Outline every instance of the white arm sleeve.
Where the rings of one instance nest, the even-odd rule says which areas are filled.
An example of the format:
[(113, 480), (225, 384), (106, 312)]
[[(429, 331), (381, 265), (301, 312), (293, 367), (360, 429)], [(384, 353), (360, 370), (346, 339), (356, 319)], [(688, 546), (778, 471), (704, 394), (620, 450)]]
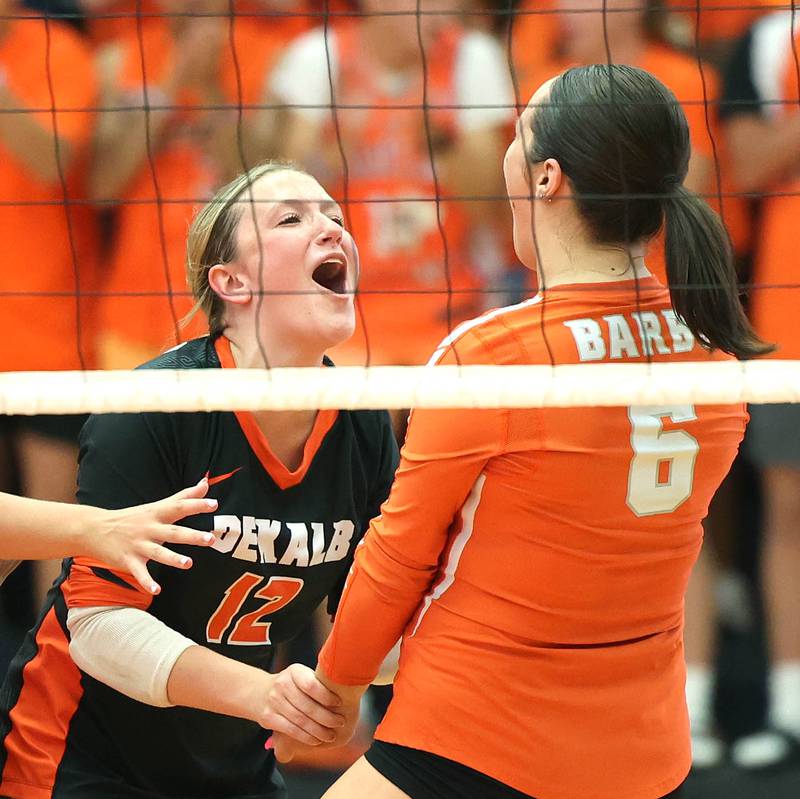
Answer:
[(82, 607), (68, 610), (67, 624), (71, 637), (69, 652), (76, 665), (89, 675), (129, 697), (149, 705), (164, 707), (172, 706), (167, 695), (167, 685), (172, 668), (182, 653), (194, 643), (147, 612), (131, 607)]
[(460, 107), (457, 118), (460, 129), (465, 132), (508, 123), (514, 119), (516, 111), (513, 87), (507, 61), (500, 45), (486, 33), (474, 31), (464, 35), (456, 60), (456, 104)]
[(335, 84), (338, 73), (338, 51), (335, 34), (330, 29), (318, 28), (301, 35), (290, 44), (275, 68), (269, 81), (270, 92), (275, 99), (283, 103), (301, 106), (317, 106), (296, 108), (292, 111), (319, 122), (325, 121), (330, 114), (331, 96), (331, 82)]

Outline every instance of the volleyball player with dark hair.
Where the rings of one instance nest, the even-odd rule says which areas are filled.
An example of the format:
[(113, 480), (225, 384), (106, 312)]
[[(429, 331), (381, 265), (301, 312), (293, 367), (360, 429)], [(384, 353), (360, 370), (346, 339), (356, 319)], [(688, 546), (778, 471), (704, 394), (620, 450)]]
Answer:
[[(343, 699), (344, 739), (358, 713), (358, 700), (388, 650), (403, 636), (393, 700), (372, 747), (326, 794), (326, 799), (473, 798), (488, 799), (652, 799), (675, 794), (691, 766), (690, 739), (684, 692), (683, 596), (702, 538), (701, 521), (740, 444), (747, 418), (743, 405), (699, 406), (688, 404), (618, 408), (414, 410), (392, 493), (359, 549), (332, 632), (320, 656), (317, 675)], [(627, 66), (592, 66), (569, 70), (541, 86), (521, 116), (504, 164), (517, 255), (530, 268), (538, 268), (542, 293), (519, 305), (493, 311), (458, 328), (441, 344), (431, 363), (502, 364), (722, 361), (768, 351), (750, 328), (739, 303), (726, 235), (716, 214), (683, 187), (689, 156), (688, 124), (675, 97), (649, 73)], [(664, 224), (669, 290), (648, 273), (641, 253)], [(291, 743), (276, 736), (278, 757), (291, 758)]]
[[(275, 799), (286, 795), (271, 751), (264, 749), (264, 727), (293, 733), (309, 744), (331, 739), (341, 717), (329, 708), (338, 701), (305, 666), (293, 665), (278, 674), (269, 673), (274, 645), (296, 634), (324, 599), (334, 609), (356, 545), (387, 494), (396, 463), (396, 446), (386, 412), (287, 411), (283, 412), (143, 413), (91, 417), (82, 434), (78, 499), (109, 507), (145, 501), (168, 488), (207, 475), (218, 510), (189, 521), (200, 529), (219, 531), (212, 547), (194, 552), (194, 567), (187, 572), (155, 570), (164, 588), (156, 598), (137, 589), (129, 575), (85, 559), (74, 560), (51, 592), (50, 601), (16, 657), (3, 690), (0, 723), (0, 795), (13, 799), (134, 797)], [(150, 368), (248, 368), (268, 366), (321, 366), (325, 351), (353, 333), (357, 255), (338, 206), (312, 177), (286, 165), (265, 163), (225, 186), (195, 218), (188, 238), (188, 273), (193, 293), (209, 319), (210, 335), (189, 341), (146, 365)]]

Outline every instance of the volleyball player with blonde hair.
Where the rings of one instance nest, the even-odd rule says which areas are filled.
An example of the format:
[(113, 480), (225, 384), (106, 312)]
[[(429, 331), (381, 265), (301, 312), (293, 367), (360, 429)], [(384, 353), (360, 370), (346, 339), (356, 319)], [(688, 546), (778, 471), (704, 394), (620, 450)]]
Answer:
[[(141, 797), (209, 797), (277, 799), (286, 795), (261, 726), (294, 734), (310, 745), (328, 739), (343, 719), (329, 707), (339, 702), (306, 667), (295, 665), (271, 675), (273, 645), (295, 635), (324, 599), (333, 611), (356, 544), (387, 494), (396, 463), (396, 446), (385, 411), (287, 411), (283, 412), (143, 413), (91, 417), (82, 434), (78, 494), (80, 501), (112, 506), (147, 501), (166, 488), (206, 475), (219, 509), (191, 520), (193, 527), (219, 531), (212, 546), (195, 552), (190, 572), (155, 570), (164, 588), (156, 598), (139, 591), (128, 574), (80, 557), (64, 572), (39, 620), (14, 661), (3, 694), (0, 727), (0, 795), (11, 799)], [(196, 216), (188, 237), (188, 274), (192, 291), (209, 320), (209, 335), (187, 342), (145, 365), (149, 368), (245, 368), (269, 366), (322, 366), (325, 351), (353, 333), (357, 255), (338, 206), (312, 177), (285, 164), (266, 163), (230, 182)], [(47, 695), (48, 713), (41, 713), (42, 697)]]
[[(609, 408), (414, 410), (393, 489), (360, 548), (332, 632), (320, 656), (317, 675), (343, 699), (344, 739), (358, 714), (358, 700), (390, 648), (403, 637), (394, 697), (370, 750), (325, 795), (326, 799), (454, 799), (467, 796), (485, 799), (650, 799), (676, 795), (691, 765), (682, 637), (684, 592), (702, 540), (701, 521), (740, 444), (747, 416), (742, 405), (698, 406), (686, 404)], [(465, 323), (444, 340), (430, 363), (503, 364), (717, 361), (758, 355), (770, 349), (753, 334), (740, 305), (725, 231), (709, 207), (683, 187), (690, 150), (687, 121), (674, 96), (650, 74), (634, 67), (601, 65), (569, 70), (541, 86), (521, 116), (504, 167), (518, 256), (530, 268), (538, 268), (542, 292), (533, 299)], [(664, 224), (669, 290), (648, 273), (641, 253)], [(278, 757), (291, 758), (291, 744), (277, 735)]]

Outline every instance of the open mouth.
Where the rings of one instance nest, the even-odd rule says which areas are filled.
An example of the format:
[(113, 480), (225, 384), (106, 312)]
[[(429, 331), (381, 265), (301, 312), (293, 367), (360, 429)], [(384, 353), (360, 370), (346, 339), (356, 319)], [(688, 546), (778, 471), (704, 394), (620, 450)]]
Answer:
[(312, 279), (324, 288), (336, 294), (344, 294), (346, 289), (346, 274), (347, 270), (344, 262), (336, 260), (328, 260), (319, 265), (312, 274)]

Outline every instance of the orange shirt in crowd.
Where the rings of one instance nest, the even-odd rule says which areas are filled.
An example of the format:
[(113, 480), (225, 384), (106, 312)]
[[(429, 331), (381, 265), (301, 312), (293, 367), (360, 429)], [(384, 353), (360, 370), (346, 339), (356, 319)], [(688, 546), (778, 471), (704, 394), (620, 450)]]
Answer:
[[(476, 312), (478, 279), (469, 266), (467, 247), (469, 233), (463, 207), (447, 198), (448, 187), (434, 181), (427, 135), (432, 135), (434, 148), (451, 147), (459, 135), (456, 122), (455, 65), (463, 31), (455, 25), (442, 33), (430, 53), (424, 86), (421, 72), (402, 93), (388, 91), (360, 56), (360, 24), (351, 24), (336, 29), (340, 69), (335, 101), (341, 106), (370, 106), (366, 109), (337, 111), (337, 129), (328, 131), (329, 140), (338, 140), (332, 157), (337, 158), (339, 141), (348, 160), (346, 184), (333, 193), (346, 201), (349, 227), (359, 247), (362, 268), (359, 282), (357, 329), (351, 340), (330, 352), (334, 362), (360, 364), (424, 364), (435, 346), (454, 326)], [(426, 118), (421, 110), (424, 90), (431, 107)]]
[[(87, 151), (94, 124), (97, 89), (90, 53), (74, 30), (54, 21), (22, 17), (9, 22), (0, 37), (0, 70), (9, 92), (30, 112), (25, 112), (41, 127), (68, 145), (73, 161), (64, 175), (65, 185), (58, 179), (50, 181), (35, 175), (7, 143), (7, 128), (0, 135), (0, 238), (3, 242), (6, 264), (0, 272), (0, 286), (5, 334), (0, 345), (0, 368), (6, 370), (74, 369), (93, 366), (91, 315), (92, 299), (77, 300), (80, 293), (94, 290), (96, 242), (92, 213), (85, 202), (84, 181)], [(65, 196), (77, 204), (65, 206)]]
[[(177, 105), (162, 142), (154, 149), (152, 163), (146, 158), (125, 190), (117, 210), (114, 241), (100, 305), (101, 357), (105, 368), (126, 368), (146, 360), (178, 341), (203, 332), (204, 321), (199, 315), (188, 328), (180, 328), (180, 321), (194, 305), (186, 284), (185, 251), (187, 230), (196, 209), (211, 197), (220, 183), (227, 177), (208, 152), (209, 132), (197, 107), (204, 100), (185, 90), (177, 99)], [(234, 51), (226, 41), (222, 48), (220, 63), (222, 102), (231, 108), (211, 114), (228, 113), (227, 124), (236, 127), (239, 103), (254, 106), (261, 102), (263, 83), (274, 59), (286, 43), (286, 32), (278, 25), (268, 33), (261, 22), (243, 16), (234, 26)], [(120, 83), (123, 93), (135, 104), (142, 103), (143, 63), (152, 104), (159, 105), (157, 90), (175, 56), (176, 42), (169, 25), (162, 20), (153, 20), (142, 28), (142, 49), (138, 35), (126, 38)]]
[(684, 0), (668, 0), (665, 4), (672, 16), (681, 20), (684, 26), (683, 35), (691, 42), (698, 40), (702, 44), (707, 44), (722, 40), (733, 40), (741, 36), (755, 19), (770, 10), (770, 6), (786, 5), (780, 0), (699, 0), (699, 26), (697, 9), (694, 2), (688, 3)]
[[(540, 799), (598, 799), (610, 796), (649, 799), (671, 792), (685, 777), (691, 765), (689, 728), (684, 694), (683, 599), (690, 571), (702, 542), (702, 520), (737, 451), (747, 419), (743, 406), (693, 406), (689, 404), (611, 408), (413, 411), (392, 493), (358, 551), (331, 634), (319, 658), (322, 669), (336, 683), (357, 685), (369, 683), (392, 644), (404, 636), (393, 700), (375, 738), (449, 757)], [(519, 305), (493, 311), (455, 330), (433, 357), (438, 364), (538, 364), (558, 363), (642, 361), (646, 337), (654, 361), (719, 361), (729, 357), (703, 349), (674, 315), (667, 291), (653, 278), (640, 280), (638, 305), (634, 281), (558, 287)]]
[[(87, 15), (87, 26), (92, 39), (98, 46), (136, 35), (138, 23), (137, 16), (144, 27), (155, 21), (164, 22), (165, 6), (160, 0), (118, 0), (110, 3), (103, 9)], [(293, 36), (319, 23), (318, 6), (311, 0), (297, 0), (294, 9), (290, 9), (285, 2), (278, 4), (283, 14), (273, 16), (269, 14), (269, 4), (258, 0), (233, 0), (232, 6), (234, 27), (246, 19), (248, 25), (256, 23), (266, 30), (280, 29), (283, 36)], [(344, 0), (332, 0), (329, 7), (332, 11), (343, 5)], [(226, 3), (225, 15), (229, 10)]]
[[(768, 188), (762, 202), (757, 252), (750, 295), (751, 301), (751, 314), (758, 333), (765, 341), (776, 343), (778, 348), (771, 357), (782, 359), (800, 359), (800, 344), (795, 333), (795, 324), (800, 301), (800, 263), (797, 252), (797, 227), (800, 216), (800, 159), (794, 173), (779, 184)], [(787, 101), (780, 106), (780, 115), (776, 117), (775, 124), (800, 111), (800, 85), (795, 61), (790, 57), (783, 80), (783, 98)], [(800, 47), (800, 35), (795, 44)]]

